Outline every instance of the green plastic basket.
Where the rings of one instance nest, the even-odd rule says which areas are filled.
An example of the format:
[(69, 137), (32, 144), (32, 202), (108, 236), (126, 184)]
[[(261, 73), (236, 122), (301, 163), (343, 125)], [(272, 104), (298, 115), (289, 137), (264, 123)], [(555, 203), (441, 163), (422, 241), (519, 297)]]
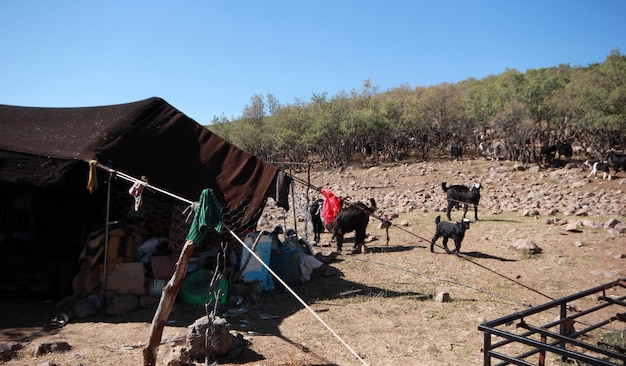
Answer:
[(210, 286), (210, 282), (213, 276), (213, 272), (207, 269), (203, 269), (187, 274), (184, 280), (180, 291), (179, 296), (184, 302), (194, 305), (199, 305), (212, 302), (219, 291), (219, 302), (222, 304), (226, 302), (228, 294), (228, 281), (220, 275), (218, 275), (216, 283), (211, 289)]

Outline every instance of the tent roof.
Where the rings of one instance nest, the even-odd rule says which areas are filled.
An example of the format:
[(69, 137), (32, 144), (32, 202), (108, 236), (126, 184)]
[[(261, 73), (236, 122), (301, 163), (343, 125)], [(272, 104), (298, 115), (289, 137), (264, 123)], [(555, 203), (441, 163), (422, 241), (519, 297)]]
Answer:
[(92, 160), (135, 177), (146, 176), (151, 184), (191, 200), (197, 200), (203, 188), (212, 188), (220, 200), (228, 205), (230, 211), (245, 220), (250, 220), (258, 208), (262, 208), (267, 197), (275, 193), (272, 188), (280, 171), (276, 166), (264, 162), (222, 139), (160, 98), (151, 98), (131, 103), (115, 105), (75, 108), (47, 108), (0, 105), (0, 181), (4, 181), (42, 186), (60, 184), (65, 174), (74, 166)]

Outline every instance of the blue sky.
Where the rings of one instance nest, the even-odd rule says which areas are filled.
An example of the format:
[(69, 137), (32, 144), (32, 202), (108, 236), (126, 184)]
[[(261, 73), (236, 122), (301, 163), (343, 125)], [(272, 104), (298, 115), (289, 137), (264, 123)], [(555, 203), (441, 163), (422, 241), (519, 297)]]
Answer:
[(427, 86), (498, 74), (510, 68), (521, 71), (564, 64), (580, 66), (603, 62), (612, 49), (626, 55), (626, 0), (494, 0), (370, 1), (364, 0), (272, 1), (222, 1), (218, 0), (150, 1), (145, 0), (69, 1), (0, 0), (0, 104), (48, 107), (79, 107), (125, 103), (156, 96), (162, 98), (201, 124), (209, 124), (214, 117), (238, 118), (253, 95), (271, 93), (283, 104), (291, 104), (298, 100), (309, 101), (313, 94), (327, 93), (330, 98), (341, 91), (360, 90), (367, 78), (382, 91), (401, 86)]

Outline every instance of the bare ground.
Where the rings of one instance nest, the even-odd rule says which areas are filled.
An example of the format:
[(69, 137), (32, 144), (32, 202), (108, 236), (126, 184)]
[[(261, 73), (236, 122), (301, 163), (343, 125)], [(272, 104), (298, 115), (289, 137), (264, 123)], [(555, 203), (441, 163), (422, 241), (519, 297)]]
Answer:
[[(328, 266), (338, 271), (332, 276), (322, 268), (314, 273), (311, 283), (293, 289), (317, 315), (318, 319), (288, 292), (282, 289), (261, 293), (259, 305), (246, 307), (246, 313), (229, 319), (233, 333), (242, 334), (249, 344), (238, 356), (217, 361), (222, 365), (481, 365), (483, 334), (477, 328), (481, 323), (621, 278), (626, 277), (626, 235), (607, 231), (601, 226), (611, 218), (626, 221), (623, 213), (571, 217), (558, 212), (552, 217), (589, 220), (598, 226), (586, 226), (576, 232), (566, 231), (562, 225), (546, 225), (545, 216), (523, 216), (520, 210), (508, 212), (495, 207), (497, 183), (484, 184), (478, 222), (473, 222), (463, 242), (462, 256), (446, 255), (440, 245), (430, 254), (427, 243), (434, 231), (434, 217), (444, 213), (431, 209), (408, 209), (397, 202), (385, 207), (385, 197), (400, 192), (405, 195), (426, 193), (443, 202), (440, 182), (471, 184), (473, 180), (485, 181), (494, 162), (472, 160), (460, 162), (443, 161), (427, 168), (427, 174), (411, 173), (425, 170), (420, 163), (374, 168), (353, 168), (343, 172), (314, 172), (310, 180), (314, 186), (332, 188), (339, 194), (361, 199), (377, 194), (381, 214), (397, 214), (388, 233), (372, 220), (367, 231), (370, 235), (369, 254), (350, 254), (348, 249)], [(52, 332), (43, 331), (41, 325), (57, 311), (52, 302), (4, 297), (1, 301), (0, 342), (19, 341), (25, 346), (7, 365), (38, 365), (48, 361), (60, 365), (140, 365), (155, 308), (140, 309), (117, 317), (101, 315), (81, 320), (72, 320), (64, 327)], [(551, 183), (546, 172), (515, 171), (507, 168), (506, 179), (524, 185), (548, 184), (549, 189), (566, 196), (575, 190), (582, 192), (609, 192), (612, 200), (625, 207), (622, 177), (610, 181), (590, 180), (575, 189), (569, 184)], [(184, 338), (189, 324), (204, 314), (204, 309), (177, 301), (164, 331), (159, 360), (163, 360)], [(34, 356), (36, 345), (49, 340), (66, 340), (73, 348), (66, 352)], [(518, 239), (530, 239), (543, 249), (542, 253), (533, 255), (511, 249), (508, 245)], [(271, 229), (276, 222), (289, 226), (291, 213), (283, 214), (270, 207), (263, 229)], [(316, 250), (324, 254), (331, 253), (330, 236), (326, 233)], [(436, 292), (449, 292), (451, 302), (433, 301)], [(595, 299), (582, 299), (579, 307), (594, 304)], [(572, 170), (584, 181), (587, 172)], [(520, 191), (519, 201), (533, 200)], [(452, 219), (461, 218), (456, 210)], [(561, 364), (556, 359), (547, 364)]]

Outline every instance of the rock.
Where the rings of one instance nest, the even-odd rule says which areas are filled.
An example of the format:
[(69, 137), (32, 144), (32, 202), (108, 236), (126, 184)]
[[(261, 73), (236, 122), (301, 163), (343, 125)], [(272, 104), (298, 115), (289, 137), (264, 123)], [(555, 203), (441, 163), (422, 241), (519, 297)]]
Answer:
[(613, 218), (613, 219), (608, 220), (604, 225), (605, 230), (606, 229), (613, 228), (618, 224), (622, 222), (621, 221)]
[(160, 356), (159, 358), (163, 359), (163, 364), (169, 366), (184, 366), (192, 364), (188, 354), (187, 349), (180, 346), (176, 346), (168, 349), (166, 349), (166, 353)]
[[(188, 354), (190, 359), (199, 361), (203, 361), (207, 356), (212, 357), (216, 357), (226, 355), (233, 349), (235, 342), (234, 338), (230, 333), (230, 325), (225, 319), (218, 316), (211, 322), (207, 316), (203, 316), (195, 321), (192, 325), (188, 326), (187, 344)], [(209, 340), (207, 343), (207, 329), (209, 329)]]
[(50, 361), (46, 361), (42, 363), (37, 366), (59, 366), (54, 362)]
[(577, 241), (573, 244), (577, 247), (581, 247), (584, 246), (584, 243), (580, 242), (582, 241)]
[(5, 343), (1, 343), (0, 346), (0, 360), (3, 361), (8, 361), (12, 359), (17, 353), (17, 351), (23, 348), (24, 346), (20, 343), (12, 341), (11, 342)]
[(553, 216), (558, 213), (558, 212), (559, 211), (554, 208), (545, 208), (540, 210), (539, 211), (539, 215), (544, 216)]
[(535, 243), (530, 240), (524, 239), (519, 239), (508, 245), (512, 248), (518, 251), (526, 250), (531, 254), (537, 254), (542, 252), (542, 249)]
[(569, 222), (565, 225), (564, 230), (571, 232), (579, 232), (583, 231), (581, 229), (580, 222), (578, 221), (571, 221), (573, 222)]
[(110, 315), (117, 315), (125, 313), (135, 309), (139, 307), (140, 305), (138, 296), (131, 294), (125, 294), (114, 297), (111, 302), (106, 308), (106, 313)]
[(447, 292), (436, 292), (433, 296), (433, 300), (437, 301), (438, 302), (449, 302), (451, 301), (450, 294)]
[(537, 173), (541, 170), (540, 166), (536, 165), (534, 165), (528, 168), (528, 172), (533, 173)]
[(35, 355), (39, 356), (50, 353), (63, 352), (70, 350), (72, 347), (67, 342), (63, 341), (48, 341), (43, 343), (42, 343), (36, 348)]

